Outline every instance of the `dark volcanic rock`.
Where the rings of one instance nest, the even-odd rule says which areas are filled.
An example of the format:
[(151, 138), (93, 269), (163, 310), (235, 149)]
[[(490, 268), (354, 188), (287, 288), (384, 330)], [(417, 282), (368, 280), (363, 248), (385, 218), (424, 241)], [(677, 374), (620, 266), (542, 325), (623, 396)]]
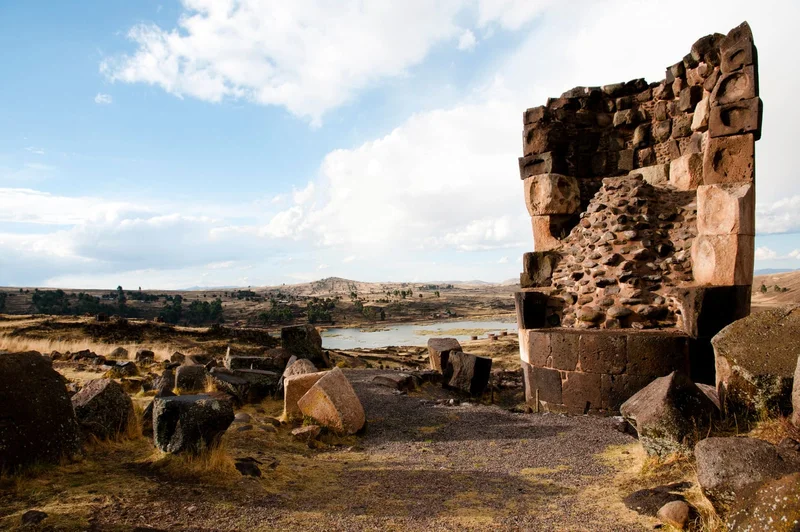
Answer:
[(0, 355), (0, 449), (0, 469), (8, 471), (39, 462), (58, 462), (61, 457), (77, 453), (80, 448), (80, 432), (65, 384), (65, 379), (53, 369), (50, 361), (37, 352), (5, 353)]
[(444, 381), (448, 387), (458, 389), (471, 395), (478, 396), (483, 393), (488, 383), (491, 373), (492, 359), (487, 357), (482, 357), (457, 351), (450, 354), (444, 374)]
[(281, 340), (282, 348), (291, 355), (295, 355), (299, 358), (306, 358), (312, 361), (317, 367), (324, 368), (329, 367), (330, 363), (322, 349), (322, 339), (315, 327), (311, 325), (300, 325), (296, 326), (284, 327), (281, 330)]
[(800, 528), (800, 473), (795, 473), (776, 480), (768, 481), (752, 492), (738, 496), (727, 520), (728, 530), (774, 531), (797, 532)]
[(204, 366), (196, 365), (186, 365), (176, 368), (175, 377), (175, 388), (182, 391), (200, 391), (205, 389), (206, 383), (206, 370)]
[(159, 450), (170, 453), (180, 453), (184, 452), (197, 453), (216, 446), (234, 419), (233, 407), (230, 401), (218, 399), (205, 395), (189, 395), (176, 397), (153, 399), (153, 421), (154, 443)]
[(456, 338), (430, 338), (427, 343), (430, 364), (431, 368), (442, 373), (447, 366), (448, 358), (452, 352), (462, 351), (461, 345)]
[(92, 435), (101, 439), (113, 438), (120, 433), (126, 431), (129, 423), (135, 415), (131, 399), (119, 384), (109, 379), (95, 379), (89, 383), (71, 399), (79, 423), (85, 435)]

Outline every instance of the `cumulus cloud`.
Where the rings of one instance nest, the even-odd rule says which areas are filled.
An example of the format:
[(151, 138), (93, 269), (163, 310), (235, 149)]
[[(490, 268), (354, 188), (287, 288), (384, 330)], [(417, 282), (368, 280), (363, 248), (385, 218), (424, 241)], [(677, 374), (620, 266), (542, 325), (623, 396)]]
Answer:
[(111, 95), (102, 93), (97, 93), (94, 98), (94, 102), (99, 105), (108, 105), (112, 103), (113, 99)]
[(759, 203), (756, 208), (757, 230), (759, 234), (793, 233), (800, 232), (800, 195), (796, 195), (789, 197), (780, 199), (771, 203)]
[(409, 68), (422, 62), (432, 47), (446, 41), (470, 44), (457, 20), (464, 17), (482, 28), (493, 23), (516, 29), (540, 13), (546, 2), (467, 0), (380, 2), (306, 0), (294, 2), (251, 0), (182, 0), (184, 11), (175, 28), (166, 29), (154, 24), (140, 24), (130, 29), (127, 36), (137, 47), (132, 54), (106, 58), (101, 64), (101, 71), (112, 81), (140, 82), (156, 85), (177, 96), (189, 96), (216, 103), (227, 98), (244, 99), (261, 104), (283, 106), (294, 114), (318, 123), (325, 112), (350, 100), (358, 91), (387, 79), (406, 74)]
[(773, 260), (778, 258), (778, 253), (768, 247), (762, 246), (755, 249), (755, 260), (763, 261), (764, 260)]
[(472, 50), (475, 46), (477, 42), (476, 38), (473, 32), (469, 30), (465, 30), (460, 37), (458, 43), (458, 49), (463, 51), (468, 50)]

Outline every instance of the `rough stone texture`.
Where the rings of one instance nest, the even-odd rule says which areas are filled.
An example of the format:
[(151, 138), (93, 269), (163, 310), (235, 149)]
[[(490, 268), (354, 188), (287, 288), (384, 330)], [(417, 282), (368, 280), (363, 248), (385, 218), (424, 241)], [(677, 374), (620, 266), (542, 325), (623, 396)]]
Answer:
[[(528, 329), (539, 328), (547, 326), (547, 320), (549, 297), (545, 294), (538, 292), (514, 292), (516, 307), (518, 329)], [(433, 362), (433, 355), (430, 360)], [(430, 350), (430, 340), (429, 342), (429, 352)]]
[(233, 407), (230, 401), (215, 398), (205, 395), (186, 395), (177, 397), (155, 398), (153, 402), (153, 424), (154, 442), (157, 448), (163, 452), (175, 454), (184, 452), (196, 454), (212, 448), (218, 445), (222, 436), (234, 419)]
[(487, 357), (482, 357), (458, 351), (450, 352), (444, 374), (444, 383), (450, 388), (456, 389), (474, 396), (480, 396), (484, 391), (491, 375), (492, 359)]
[(793, 379), (792, 403), (793, 411), (791, 421), (795, 426), (800, 427), (800, 355), (799, 357)]
[(72, 404), (78, 421), (84, 434), (94, 436), (100, 439), (106, 439), (113, 438), (126, 431), (129, 423), (135, 415), (132, 400), (119, 384), (109, 379), (95, 379), (86, 384), (72, 399)]
[(249, 403), (257, 403), (276, 392), (280, 376), (276, 372), (257, 370), (237, 370), (233, 371), (222, 368), (212, 368), (209, 375), (212, 384), (216, 390), (230, 395), (236, 404), (241, 405)]
[(694, 241), (691, 249), (694, 278), (698, 285), (724, 286), (752, 284), (753, 274), (754, 248), (754, 237), (750, 235), (729, 234), (725, 235), (699, 235)]
[(572, 214), (577, 210), (580, 204), (580, 192), (576, 178), (557, 174), (541, 174), (524, 179), (524, 192), (526, 200), (526, 206), (530, 215), (534, 216), (556, 214)]
[(674, 453), (691, 454), (697, 434), (704, 434), (712, 420), (717, 415), (717, 409), (713, 402), (685, 375), (675, 372), (667, 376), (656, 379), (625, 402), (620, 409), (621, 414), (637, 429), (640, 441), (648, 454), (664, 457)]
[(725, 410), (753, 415), (767, 413), (788, 415), (791, 411), (791, 400), (793, 377), (796, 370), (800, 335), (800, 305), (762, 311), (735, 322), (725, 328), (712, 339), (715, 352), (717, 388), (721, 402)]
[(155, 358), (155, 355), (153, 351), (145, 349), (141, 349), (136, 351), (135, 358), (136, 363), (141, 364), (148, 364), (153, 362)]
[(695, 447), (695, 457), (698, 482), (704, 494), (712, 503), (719, 513), (724, 513), (735, 501), (738, 495), (745, 494), (766, 481), (778, 479), (788, 474), (800, 471), (800, 462), (782, 457), (775, 445), (759, 439), (740, 437), (712, 437), (701, 441)]
[(747, 134), (727, 137), (710, 138), (704, 154), (703, 180), (705, 185), (747, 182), (753, 182), (755, 178), (755, 140), (753, 134)]
[(754, 65), (748, 65), (737, 71), (722, 75), (715, 88), (711, 97), (716, 105), (724, 105), (744, 100), (748, 100), (756, 97), (758, 92)]
[(722, 73), (727, 73), (735, 71), (742, 68), (747, 65), (755, 64), (756, 55), (752, 32), (746, 21), (739, 26), (731, 30), (724, 39), (720, 42), (720, 54), (721, 60), (720, 69)]
[(336, 366), (320, 378), (297, 403), (302, 414), (315, 420), (321, 425), (325, 426), (334, 431), (345, 434), (355, 434), (364, 426), (366, 419), (363, 406), (344, 373)]
[(555, 249), (560, 246), (560, 241), (553, 235), (551, 223), (551, 216), (532, 216), (531, 219), (534, 244), (534, 251), (547, 251)]
[(285, 378), (295, 375), (299, 375), (318, 372), (318, 370), (310, 360), (301, 358), (287, 366), (282, 376)]
[(228, 355), (223, 359), (223, 363), (226, 368), (231, 370), (250, 369), (269, 371), (279, 371), (283, 369), (284, 365), (283, 361), (274, 359), (270, 357), (250, 356), (232, 356)]
[(663, 523), (682, 531), (688, 523), (690, 512), (690, 507), (685, 501), (672, 501), (667, 503), (658, 510), (657, 516)]
[(311, 325), (299, 325), (297, 326), (283, 327), (281, 330), (281, 342), (282, 348), (290, 354), (295, 355), (299, 358), (305, 358), (310, 360), (315, 366), (323, 368), (331, 366), (322, 349), (322, 339), (315, 327)]
[(775, 480), (767, 481), (752, 493), (748, 493), (738, 496), (726, 521), (729, 530), (759, 531), (792, 532), (800, 531), (800, 473), (794, 473)]
[(431, 368), (441, 373), (447, 365), (448, 358), (452, 352), (463, 350), (460, 344), (455, 338), (430, 338), (427, 343), (430, 364)]
[(175, 388), (184, 392), (200, 391), (205, 389), (206, 383), (206, 371), (204, 366), (194, 365), (189, 366), (181, 366), (175, 369)]
[(696, 153), (690, 153), (673, 160), (670, 164), (669, 183), (678, 190), (686, 191), (697, 189), (703, 182), (703, 159), (701, 155)]
[(36, 463), (57, 463), (61, 457), (77, 453), (80, 448), (80, 432), (65, 384), (64, 378), (53, 369), (50, 361), (37, 352), (0, 353), (0, 403), (2, 410), (0, 417), (0, 470), (11, 471)]
[(753, 183), (743, 183), (739, 184), (726, 184), (704, 185), (697, 188), (697, 219), (698, 231), (700, 235), (727, 235), (731, 234), (748, 235), (755, 235), (755, 187)]
[(290, 376), (285, 379), (284, 384), (284, 407), (283, 420), (288, 421), (302, 418), (303, 414), (298, 406), (298, 402), (310, 389), (320, 379), (324, 376), (326, 372), (311, 373)]
[(399, 373), (378, 375), (371, 379), (373, 383), (395, 389), (401, 391), (411, 391), (416, 387), (414, 378), (410, 373)]
[(670, 164), (666, 163), (664, 164), (660, 164), (648, 166), (632, 171), (631, 174), (636, 175), (640, 175), (645, 182), (654, 186), (662, 186), (669, 182), (670, 176)]
[(562, 157), (552, 152), (538, 154), (519, 158), (520, 175), (522, 180), (537, 175), (554, 173), (557, 174), (566, 171), (566, 162)]
[(521, 288), (526, 288), (550, 286), (552, 279), (553, 272), (561, 258), (560, 254), (553, 252), (528, 252), (523, 255), (523, 271), (520, 275), (520, 282)]
[(760, 138), (760, 131), (762, 112), (761, 102), (759, 98), (748, 99), (717, 106), (712, 106), (709, 119), (709, 131), (712, 138), (717, 137), (753, 133), (756, 140)]

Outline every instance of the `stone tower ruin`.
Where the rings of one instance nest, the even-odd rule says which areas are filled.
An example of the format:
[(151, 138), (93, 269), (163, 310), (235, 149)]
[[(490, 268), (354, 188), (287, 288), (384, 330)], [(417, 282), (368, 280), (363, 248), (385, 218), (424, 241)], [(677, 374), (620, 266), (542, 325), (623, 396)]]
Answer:
[(754, 254), (755, 216), (755, 142), (760, 136), (762, 109), (758, 86), (757, 54), (747, 22), (725, 34), (712, 34), (699, 39), (683, 59), (666, 69), (666, 79), (650, 84), (642, 79), (600, 87), (577, 87), (523, 114), (523, 156), (519, 160), (525, 203), (531, 217), (534, 251), (524, 254), (521, 291), (516, 294), (521, 359), (525, 377), (527, 402), (536, 409), (583, 414), (617, 411), (621, 403), (655, 378), (677, 370), (690, 375), (697, 383), (715, 383), (714, 353), (709, 341), (722, 327), (749, 314)]

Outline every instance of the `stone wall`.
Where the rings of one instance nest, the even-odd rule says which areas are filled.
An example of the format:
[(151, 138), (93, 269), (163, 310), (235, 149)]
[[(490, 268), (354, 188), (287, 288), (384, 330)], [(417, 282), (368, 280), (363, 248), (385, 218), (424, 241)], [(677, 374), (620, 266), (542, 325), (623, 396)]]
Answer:
[[(545, 375), (551, 391), (558, 371), (562, 384), (576, 396), (561, 403), (539, 399), (545, 405), (589, 404), (586, 410), (615, 409), (624, 398), (605, 394), (601, 385), (589, 394), (594, 377), (581, 377), (574, 374), (617, 375), (587, 370), (580, 365), (568, 368), (549, 366), (532, 354), (544, 337), (577, 334), (569, 329), (606, 333), (629, 344), (636, 334), (684, 336), (688, 371), (700, 380), (713, 382), (713, 354), (707, 341), (726, 324), (749, 313), (749, 297), (752, 280), (755, 226), (755, 141), (759, 139), (762, 109), (758, 95), (757, 54), (749, 25), (745, 23), (725, 34), (715, 34), (700, 38), (682, 60), (667, 68), (664, 81), (649, 84), (642, 79), (600, 87), (577, 87), (539, 107), (528, 109), (523, 116), (523, 156), (519, 160), (525, 205), (531, 218), (534, 250), (523, 256), (522, 291), (517, 298), (522, 362), (531, 385), (544, 384), (536, 379)], [(621, 372), (637, 383), (669, 373), (674, 366), (665, 353), (661, 367), (656, 363), (648, 375)], [(717, 299), (733, 305), (720, 310)], [(587, 385), (573, 385), (580, 378)], [(546, 329), (533, 335), (530, 329)]]

